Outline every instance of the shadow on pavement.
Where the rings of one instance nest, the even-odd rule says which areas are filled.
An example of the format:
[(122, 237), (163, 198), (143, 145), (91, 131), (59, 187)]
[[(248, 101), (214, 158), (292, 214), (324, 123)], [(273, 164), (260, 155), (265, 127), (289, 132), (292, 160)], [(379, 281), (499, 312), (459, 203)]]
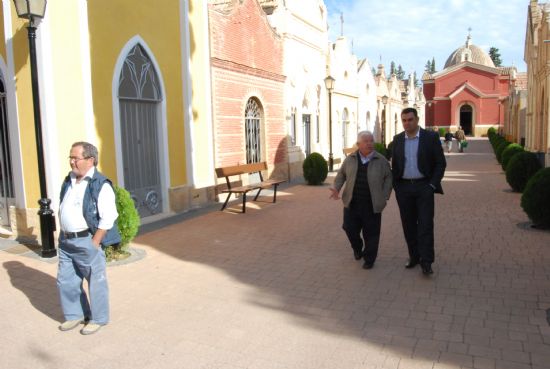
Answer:
[[(450, 159), (450, 176), (443, 185), (447, 195), (436, 197), (436, 272), (432, 278), (423, 278), (419, 269), (405, 270), (407, 254), (394, 194), (383, 215), (380, 254), (373, 270), (361, 270), (361, 262), (356, 262), (341, 227), (342, 211), (341, 203), (328, 200), (329, 192), (326, 187), (296, 186), (282, 192), (276, 204), (261, 204), (247, 209), (247, 213), (235, 215), (216, 211), (142, 235), (134, 242), (147, 245), (182, 261), (214, 267), (232, 277), (228, 280), (203, 281), (201, 276), (187, 276), (186, 283), (194, 293), (228, 303), (237, 298), (246, 300), (248, 317), (233, 318), (236, 325), (249, 326), (256, 324), (275, 342), (283, 341), (290, 347), (303, 344), (307, 335), (294, 327), (305, 326), (332, 335), (350, 336), (399, 357), (445, 363), (473, 368), (475, 354), (493, 352), (499, 359), (506, 349), (522, 350), (522, 343), (508, 338), (515, 332), (534, 332), (535, 327), (529, 325), (528, 317), (539, 320), (541, 313), (533, 299), (542, 292), (545, 281), (534, 281), (522, 274), (526, 265), (540, 270), (541, 245), (525, 232), (519, 233), (502, 214), (522, 214), (507, 197), (511, 194), (493, 190), (504, 181), (497, 173), (486, 173), (486, 161), (465, 154)], [(293, 323), (270, 331), (265, 324), (266, 315), (256, 319), (253, 308), (285, 313)], [(533, 246), (520, 256), (516, 248), (507, 246), (521, 241)], [(247, 286), (245, 297), (234, 294), (240, 287), (235, 280)], [(499, 322), (504, 317), (512, 320), (515, 315), (522, 318), (518, 324)], [(488, 151), (488, 144), (475, 142), (470, 149), (483, 145), (481, 152)], [(519, 279), (512, 284), (510, 274)], [(265, 347), (252, 346), (259, 352)], [(447, 237), (458, 233), (462, 237)]]
[[(54, 320), (61, 322), (63, 319), (57, 298), (52, 299), (51, 296), (57, 296), (57, 291), (56, 280), (50, 275), (29, 267), (18, 261), (8, 261), (3, 263), (3, 265), (9, 275), (12, 286), (16, 288), (25, 294), (34, 308)], [(52, 305), (52, 300), (55, 301)]]

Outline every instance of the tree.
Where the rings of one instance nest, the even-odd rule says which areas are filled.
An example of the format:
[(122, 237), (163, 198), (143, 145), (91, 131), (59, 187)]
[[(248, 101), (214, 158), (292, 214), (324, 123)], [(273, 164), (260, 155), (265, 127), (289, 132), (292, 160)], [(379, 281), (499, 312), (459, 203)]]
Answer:
[(435, 59), (433, 56), (432, 59), (430, 67), (430, 73), (436, 73), (435, 60)]
[(399, 80), (403, 80), (405, 77), (405, 72), (400, 64), (397, 69), (396, 75)]
[(499, 49), (495, 47), (491, 47), (489, 51), (489, 55), (493, 62), (496, 67), (500, 67), (502, 64), (501, 56), (499, 52)]
[(396, 74), (396, 68), (395, 63), (393, 60), (390, 65), (390, 76), (394, 74)]
[(431, 72), (432, 68), (432, 64), (430, 60), (429, 59), (426, 63), (425, 67), (425, 71), (429, 73)]
[(419, 87), (419, 82), (416, 76), (416, 72), (413, 72), (412, 76), (413, 80), (413, 84), (415, 87)]
[(374, 75), (375, 77), (377, 73), (375, 68), (373, 66), (371, 69), (373, 77)]

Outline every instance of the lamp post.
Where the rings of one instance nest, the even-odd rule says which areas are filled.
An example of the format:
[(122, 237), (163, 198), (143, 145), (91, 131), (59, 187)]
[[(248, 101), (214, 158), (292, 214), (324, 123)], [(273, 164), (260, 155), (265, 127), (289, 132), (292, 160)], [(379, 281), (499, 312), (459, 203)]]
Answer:
[(386, 106), (388, 102), (388, 96), (386, 95), (385, 94), (382, 98), (382, 102), (384, 106), (383, 113), (382, 125), (381, 130), (381, 140), (383, 145), (386, 145)]
[(40, 206), (38, 213), (40, 219), (41, 237), (41, 246), (42, 244), (41, 256), (45, 258), (53, 257), (57, 254), (53, 235), (55, 228), (54, 212), (50, 207), (51, 200), (47, 198), (47, 192), (45, 168), (42, 139), (42, 133), (39, 90), (37, 67), (36, 46), (36, 31), (35, 20), (38, 18), (43, 18), (46, 10), (46, 0), (13, 0), (18, 17), (29, 20), (28, 30), (29, 50), (34, 117), (35, 131), (35, 136), (37, 151), (40, 191), (41, 198), (38, 202)]
[(328, 163), (329, 167), (329, 171), (333, 171), (334, 163), (332, 148), (332, 109), (331, 107), (332, 93), (335, 83), (335, 79), (329, 75), (324, 80), (326, 88), (328, 92), (329, 100), (329, 105), (328, 109), (329, 113), (329, 155)]

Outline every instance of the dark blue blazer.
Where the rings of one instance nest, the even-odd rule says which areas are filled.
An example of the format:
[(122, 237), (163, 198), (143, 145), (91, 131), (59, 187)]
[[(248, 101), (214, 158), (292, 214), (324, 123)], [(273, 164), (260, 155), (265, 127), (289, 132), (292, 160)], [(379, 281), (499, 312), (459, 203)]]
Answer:
[[(418, 152), (418, 169), (429, 181), (435, 188), (435, 192), (443, 194), (443, 190), (441, 185), (441, 181), (444, 175), (446, 166), (446, 161), (438, 133), (429, 131), (420, 128)], [(394, 187), (403, 176), (405, 164), (405, 131), (394, 136), (392, 152), (392, 171)]]

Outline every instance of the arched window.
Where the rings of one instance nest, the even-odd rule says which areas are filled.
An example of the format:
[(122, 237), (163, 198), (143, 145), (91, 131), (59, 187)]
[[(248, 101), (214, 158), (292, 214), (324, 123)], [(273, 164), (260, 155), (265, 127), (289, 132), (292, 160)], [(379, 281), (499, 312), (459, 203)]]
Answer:
[(346, 108), (345, 107), (342, 113), (342, 142), (343, 148), (347, 148), (348, 146), (348, 137), (347, 132), (350, 121), (349, 120), (349, 116), (348, 109)]
[(262, 113), (261, 108), (257, 100), (253, 98), (250, 98), (247, 103), (245, 110), (245, 129), (246, 151), (246, 160), (247, 164), (261, 162), (261, 134), (260, 130)]
[(126, 189), (131, 193), (141, 217), (149, 216), (162, 211), (162, 195), (160, 167), (160, 106), (162, 101), (161, 90), (157, 74), (150, 58), (141, 45), (136, 44), (127, 55), (120, 73), (118, 93), (120, 117), (122, 154), (123, 158), (124, 184)]
[(371, 117), (370, 111), (367, 111), (366, 118), (366, 125), (365, 129), (369, 130)]

